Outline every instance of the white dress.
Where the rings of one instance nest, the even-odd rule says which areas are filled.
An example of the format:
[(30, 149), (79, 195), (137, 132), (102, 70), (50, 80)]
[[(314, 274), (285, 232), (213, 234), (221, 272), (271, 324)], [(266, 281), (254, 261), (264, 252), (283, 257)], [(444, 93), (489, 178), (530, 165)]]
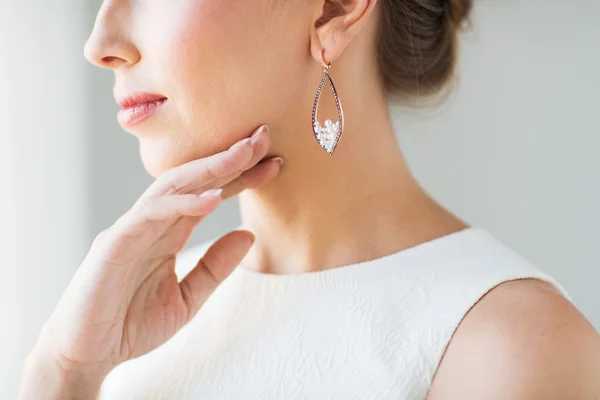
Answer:
[[(525, 278), (535, 278), (554, 284), (568, 300), (573, 301), (558, 282), (511, 250), (481, 227), (468, 228), (377, 259), (322, 271), (288, 275), (266, 274), (239, 267), (218, 287), (191, 322), (164, 344), (150, 353), (117, 366), (106, 378), (101, 389), (100, 400), (174, 399), (205, 400), (225, 399), (256, 400), (402, 400), (424, 399), (445, 348), (464, 315), (485, 293), (502, 282)], [(213, 240), (183, 251), (178, 257), (176, 271), (180, 280), (196, 263)]]

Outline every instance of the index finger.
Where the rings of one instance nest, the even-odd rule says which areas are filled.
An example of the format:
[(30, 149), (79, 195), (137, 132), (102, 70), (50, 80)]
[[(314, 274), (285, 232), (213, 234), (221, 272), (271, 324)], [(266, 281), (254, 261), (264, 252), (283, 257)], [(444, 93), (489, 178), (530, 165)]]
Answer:
[[(148, 187), (146, 191), (142, 194), (141, 198), (152, 196), (163, 195), (184, 194), (192, 192), (196, 189), (207, 184), (220, 177), (232, 174), (243, 169), (249, 163), (252, 158), (254, 151), (250, 138), (246, 138), (236, 143), (227, 150), (221, 152), (207, 157), (191, 161), (168, 170), (159, 176), (153, 184)], [(264, 128), (264, 125), (255, 131), (255, 133)]]

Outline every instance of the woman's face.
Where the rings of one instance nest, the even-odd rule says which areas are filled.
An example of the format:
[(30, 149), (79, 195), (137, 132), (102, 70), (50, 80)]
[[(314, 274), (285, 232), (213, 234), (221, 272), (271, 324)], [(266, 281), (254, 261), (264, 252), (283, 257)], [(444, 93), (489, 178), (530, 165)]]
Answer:
[(166, 169), (224, 150), (263, 123), (274, 125), (306, 97), (308, 68), (314, 68), (314, 60), (310, 57), (308, 31), (311, 20), (310, 1), (266, 0), (104, 0), (98, 15), (94, 29), (85, 46), (85, 57), (96, 65), (114, 70), (116, 78), (114, 92), (117, 100), (137, 92), (158, 94), (168, 99), (150, 118), (125, 129), (139, 138), (142, 160), (149, 173), (156, 177)]

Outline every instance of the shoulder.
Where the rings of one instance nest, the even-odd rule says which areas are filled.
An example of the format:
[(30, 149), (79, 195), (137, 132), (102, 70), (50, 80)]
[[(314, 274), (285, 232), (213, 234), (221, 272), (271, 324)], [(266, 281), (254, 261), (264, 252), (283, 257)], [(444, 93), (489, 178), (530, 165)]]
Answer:
[(471, 398), (528, 400), (537, 399), (560, 399), (587, 400), (600, 399), (600, 337), (594, 328), (569, 300), (564, 297), (550, 284), (537, 279), (521, 279), (502, 283), (491, 290), (467, 313), (455, 332), (442, 359), (429, 391), (428, 400), (438, 400)]

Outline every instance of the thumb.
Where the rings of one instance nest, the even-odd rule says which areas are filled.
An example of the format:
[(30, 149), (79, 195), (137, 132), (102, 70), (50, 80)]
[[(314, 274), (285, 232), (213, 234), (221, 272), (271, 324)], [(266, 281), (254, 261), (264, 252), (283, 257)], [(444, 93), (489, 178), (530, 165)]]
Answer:
[(254, 242), (255, 237), (252, 232), (245, 230), (237, 230), (228, 233), (211, 245), (193, 269), (183, 278), (179, 284), (183, 299), (188, 309), (186, 321), (190, 321), (207, 299), (214, 291), (219, 284), (235, 269), (246, 255)]

